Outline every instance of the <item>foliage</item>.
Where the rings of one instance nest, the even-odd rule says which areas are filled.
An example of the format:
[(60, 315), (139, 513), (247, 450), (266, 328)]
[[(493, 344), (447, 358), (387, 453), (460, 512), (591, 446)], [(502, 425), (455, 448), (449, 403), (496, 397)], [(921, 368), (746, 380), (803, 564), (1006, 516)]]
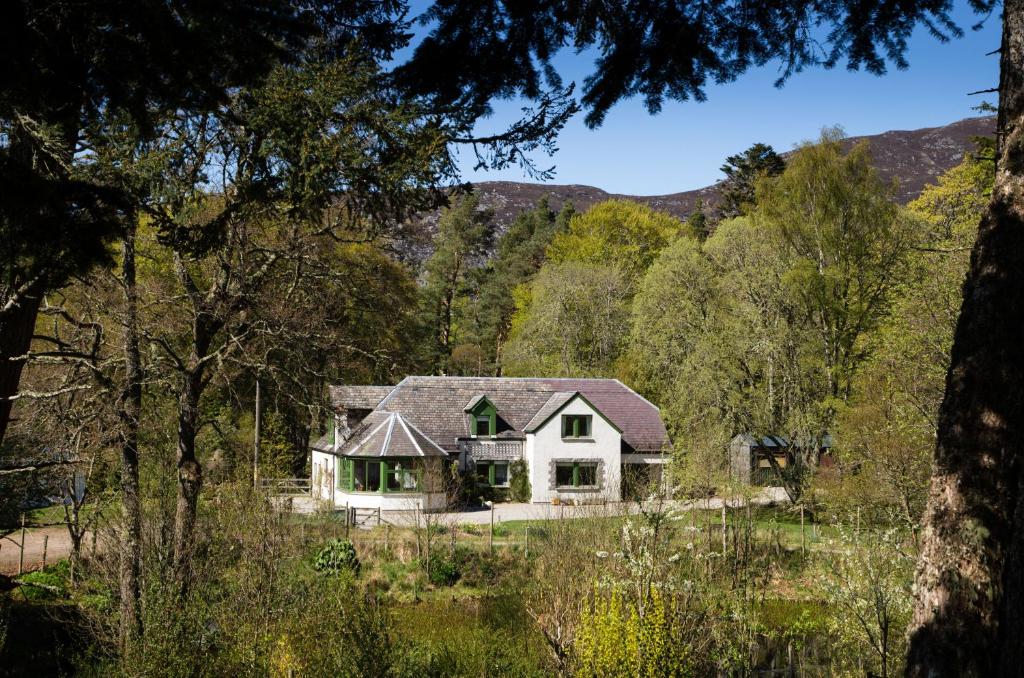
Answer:
[(776, 153), (770, 145), (756, 142), (742, 153), (729, 156), (720, 169), (727, 176), (721, 183), (721, 195), (718, 209), (723, 218), (732, 218), (748, 214), (752, 211), (756, 199), (755, 190), (757, 182), (766, 177), (777, 176), (784, 171), (786, 164), (784, 159)]
[(862, 142), (843, 154), (839, 130), (825, 131), (818, 143), (801, 147), (789, 161), (785, 172), (773, 179), (763, 179), (758, 187), (756, 220), (779, 231), (794, 258), (784, 282), (802, 304), (803, 319), (817, 329), (817, 351), (824, 357), (823, 374), (830, 397), (845, 400), (851, 394), (853, 373), (866, 356), (865, 338), (886, 315), (894, 291), (907, 275), (907, 257), (915, 237), (915, 223), (891, 200), (891, 186), (884, 183), (873, 168), (867, 144)]
[(431, 561), (428, 569), (430, 582), (437, 586), (452, 586), (457, 582), (460, 576), (460, 572), (458, 564), (449, 556), (439, 553), (436, 551), (431, 553)]
[(506, 352), (506, 367), (508, 375), (583, 376), (599, 376), (608, 373), (619, 353), (623, 327), (627, 319), (628, 286), (619, 270), (613, 266), (573, 261), (544, 265), (528, 288), (518, 288), (516, 313), (512, 320), (511, 336)]
[(892, 309), (872, 338), (872, 355), (854, 380), (854, 395), (848, 407), (840, 411), (836, 438), (837, 474), (822, 478), (823, 497), (834, 513), (850, 512), (859, 506), (867, 519), (882, 525), (894, 515), (916, 536), (925, 501), (938, 420), (955, 327), (961, 304), (961, 288), (969, 266), (969, 253), (992, 186), (994, 166), (981, 147), (979, 156), (968, 155), (961, 164), (949, 170), (908, 206), (911, 212), (921, 218), (916, 244), (909, 260), (910, 271), (895, 297)]
[(582, 676), (602, 676), (627, 678), (637, 676), (679, 676), (696, 675), (695, 668), (689, 660), (689, 647), (674, 636), (672, 606), (665, 603), (663, 596), (657, 589), (652, 589), (649, 599), (645, 601), (644, 612), (624, 601), (620, 593), (614, 589), (609, 593), (598, 591), (582, 616), (575, 646), (577, 667), (576, 674)]
[[(765, 6), (754, 12), (743, 2), (700, 3), (687, 1), (669, 10), (654, 0), (633, 2), (619, 12), (604, 12), (602, 6), (585, 3), (568, 7), (534, 0), (514, 3), (504, 0), (493, 0), (482, 6), (452, 0), (435, 4), (427, 14), (432, 30), (417, 47), (411, 62), (399, 71), (404, 80), (430, 79), (443, 70), (444, 101), (454, 106), (479, 106), (493, 96), (538, 98), (562, 83), (553, 61), (562, 46), (596, 55), (592, 71), (585, 76), (582, 96), (588, 126), (599, 126), (612, 106), (627, 98), (641, 97), (649, 113), (660, 113), (666, 100), (703, 102), (707, 83), (731, 82), (749, 69), (779, 59), (781, 74), (776, 84), (782, 84), (789, 76), (815, 64), (831, 67), (845, 61), (848, 69), (883, 74), (888, 64), (904, 69), (908, 38), (919, 24), (944, 40), (962, 33), (951, 17), (952, 3), (911, 3), (885, 11), (873, 4), (868, 7), (801, 2)], [(994, 6), (988, 0), (972, 0), (971, 7), (983, 15)], [(525, 30), (522, 17), (529, 17), (530, 30)]]
[(316, 553), (313, 559), (313, 566), (316, 571), (332, 574), (347, 572), (358, 575), (361, 565), (354, 546), (351, 541), (342, 539), (335, 539), (330, 541)]
[(514, 502), (525, 503), (529, 502), (532, 495), (532, 490), (527, 467), (525, 461), (521, 459), (517, 459), (510, 464), (509, 469), (509, 481), (510, 499)]
[(668, 243), (679, 235), (695, 236), (691, 229), (666, 213), (658, 212), (643, 204), (625, 200), (609, 200), (594, 205), (585, 213), (573, 216), (566, 231), (557, 233), (547, 248), (547, 260), (553, 263), (578, 262), (596, 265), (610, 265), (618, 268), (626, 284), (631, 287)]
[(432, 370), (442, 374), (448, 373), (453, 347), (458, 343), (455, 336), (459, 329), (457, 321), (456, 304), (466, 293), (469, 277), (476, 262), (489, 247), (493, 236), (491, 224), (492, 212), (479, 208), (479, 199), (474, 193), (461, 198), (456, 204), (442, 213), (434, 241), (434, 252), (424, 265), (424, 283), (421, 290), (424, 322), (428, 349), (431, 353), (428, 360)]
[(852, 654), (869, 662), (869, 671), (881, 676), (900, 675), (906, 648), (905, 629), (909, 623), (913, 600), (911, 587), (915, 556), (902, 548), (906, 533), (902, 530), (890, 529), (878, 533), (870, 540), (845, 530), (841, 532), (836, 557), (829, 560), (822, 587), (834, 615), (829, 631), (842, 643), (851, 643), (854, 647)]
[(474, 282), (468, 297), (461, 306), (460, 323), (483, 359), (484, 373), (498, 375), (503, 372), (503, 354), (508, 341), (516, 305), (514, 292), (516, 288), (529, 282), (545, 261), (545, 252), (554, 235), (565, 231), (574, 212), (572, 204), (567, 201), (557, 213), (550, 208), (547, 198), (543, 198), (533, 209), (521, 212), (498, 240), (493, 257), (484, 265), (474, 271)]

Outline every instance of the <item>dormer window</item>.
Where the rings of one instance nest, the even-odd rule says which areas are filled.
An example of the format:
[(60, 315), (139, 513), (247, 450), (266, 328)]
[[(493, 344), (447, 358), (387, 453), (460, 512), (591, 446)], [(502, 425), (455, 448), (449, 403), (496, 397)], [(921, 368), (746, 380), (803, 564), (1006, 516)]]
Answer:
[(496, 435), (497, 427), (497, 411), (495, 405), (484, 395), (478, 395), (471, 400), (464, 410), (468, 416), (469, 434), (474, 437), (492, 437)]

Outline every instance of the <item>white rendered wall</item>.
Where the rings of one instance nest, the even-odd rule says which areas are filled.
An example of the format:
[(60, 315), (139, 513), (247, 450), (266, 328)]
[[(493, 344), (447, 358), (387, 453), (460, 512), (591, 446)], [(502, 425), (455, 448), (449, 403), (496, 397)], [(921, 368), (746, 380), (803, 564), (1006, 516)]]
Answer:
[(428, 511), (439, 511), (445, 508), (445, 493), (405, 494), (396, 493), (390, 494), (374, 493), (370, 492), (362, 493), (357, 492), (351, 493), (335, 491), (335, 505), (340, 508), (347, 506), (357, 508), (368, 509), (374, 509), (378, 508), (384, 511), (411, 511), (415, 510)]
[(312, 450), (311, 494), (314, 498), (328, 500), (332, 498), (333, 484), (335, 480), (335, 456), (316, 450)]
[[(577, 397), (567, 405), (541, 428), (526, 435), (525, 456), (528, 465), (532, 492), (532, 501), (536, 503), (549, 503), (555, 498), (567, 503), (588, 503), (604, 501), (619, 501), (621, 497), (621, 470), (620, 466), (621, 446), (621, 434), (582, 399)], [(553, 489), (554, 472), (551, 464), (553, 460), (593, 461), (598, 463), (598, 489)], [(561, 417), (566, 414), (592, 415), (592, 430), (590, 439), (562, 439), (561, 434)]]

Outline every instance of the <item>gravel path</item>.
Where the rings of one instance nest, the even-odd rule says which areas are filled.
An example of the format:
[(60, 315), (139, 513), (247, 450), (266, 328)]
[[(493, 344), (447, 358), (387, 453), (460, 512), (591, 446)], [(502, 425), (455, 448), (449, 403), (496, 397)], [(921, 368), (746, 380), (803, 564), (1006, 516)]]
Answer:
[[(26, 528), (25, 537), (24, 572), (42, 568), (43, 560), (44, 542), (46, 547), (46, 562), (51, 563), (69, 556), (71, 549), (71, 541), (66, 527), (62, 525), (53, 525), (45, 527)], [(17, 530), (0, 539), (0, 573), (12, 576), (18, 573), (20, 554), (21, 531)], [(85, 544), (90, 544), (88, 535), (85, 540)]]

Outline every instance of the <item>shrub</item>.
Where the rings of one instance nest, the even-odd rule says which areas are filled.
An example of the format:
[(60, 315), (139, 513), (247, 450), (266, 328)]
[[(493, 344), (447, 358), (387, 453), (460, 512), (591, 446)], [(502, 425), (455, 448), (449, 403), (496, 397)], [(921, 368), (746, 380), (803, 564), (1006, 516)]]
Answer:
[(526, 503), (530, 501), (532, 496), (532, 490), (529, 478), (527, 465), (525, 460), (520, 459), (512, 462), (509, 469), (510, 474), (509, 485), (509, 498), (515, 502)]
[(319, 572), (326, 572), (334, 574), (345, 572), (350, 572), (354, 575), (358, 575), (360, 568), (360, 563), (354, 546), (351, 541), (343, 539), (335, 539), (327, 542), (325, 546), (317, 552), (313, 560), (313, 568)]
[(47, 600), (61, 598), (66, 595), (65, 580), (53, 571), (40, 570), (25, 574), (20, 578), (24, 585), (20, 590), (28, 600)]
[(457, 582), (460, 576), (460, 572), (458, 564), (453, 560), (446, 556), (438, 554), (432, 554), (430, 560), (429, 575), (429, 579), (431, 583), (437, 586), (452, 586)]

